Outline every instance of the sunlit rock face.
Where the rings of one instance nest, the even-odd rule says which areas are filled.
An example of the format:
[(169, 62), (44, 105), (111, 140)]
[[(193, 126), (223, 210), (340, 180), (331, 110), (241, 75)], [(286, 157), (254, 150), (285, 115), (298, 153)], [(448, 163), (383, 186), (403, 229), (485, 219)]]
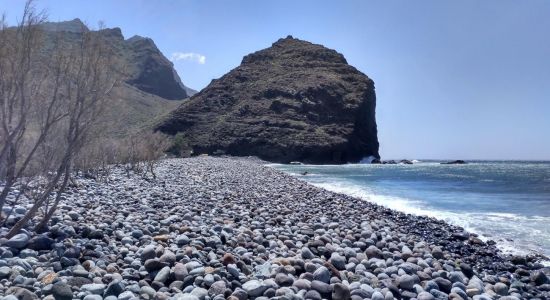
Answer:
[(280, 162), (300, 161), (312, 163), (336, 163), (355, 162), (366, 156), (373, 156), (379, 158), (377, 132), (375, 117), (376, 96), (373, 81), (367, 76), (348, 64), (344, 56), (334, 50), (289, 36), (274, 43), (268, 48), (245, 56), (239, 66), (220, 78), (211, 82), (207, 87), (184, 103), (160, 123), (156, 129), (171, 134), (180, 133), (194, 153), (223, 153), (241, 156), (253, 155), (269, 161)]

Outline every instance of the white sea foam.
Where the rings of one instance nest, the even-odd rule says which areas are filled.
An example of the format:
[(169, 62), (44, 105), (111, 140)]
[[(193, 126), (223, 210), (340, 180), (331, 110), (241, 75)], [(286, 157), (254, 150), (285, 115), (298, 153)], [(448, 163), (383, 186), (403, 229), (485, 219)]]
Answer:
[[(409, 214), (432, 217), (443, 220), (451, 224), (462, 227), (471, 232), (478, 234), (481, 239), (485, 241), (491, 239), (496, 241), (498, 246), (504, 253), (513, 254), (527, 254), (533, 252), (543, 253), (543, 248), (536, 242), (544, 239), (548, 234), (547, 230), (536, 227), (542, 224), (550, 224), (550, 218), (546, 217), (531, 217), (510, 213), (492, 212), (488, 213), (458, 212), (434, 209), (422, 200), (409, 199), (401, 197), (376, 194), (364, 187), (352, 184), (345, 181), (333, 181), (329, 182), (312, 182), (317, 186), (335, 192), (349, 195), (363, 199), (387, 207), (391, 209)], [(515, 241), (518, 236), (522, 241)], [(550, 265), (550, 262), (544, 262)]]

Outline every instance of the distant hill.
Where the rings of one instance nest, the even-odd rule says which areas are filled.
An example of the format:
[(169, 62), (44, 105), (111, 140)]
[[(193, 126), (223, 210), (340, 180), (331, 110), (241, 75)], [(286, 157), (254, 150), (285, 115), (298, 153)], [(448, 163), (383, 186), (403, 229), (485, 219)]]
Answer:
[[(182, 100), (193, 95), (197, 92), (185, 86), (175, 70), (172, 63), (165, 57), (150, 38), (135, 36), (125, 40), (120, 28), (110, 28), (96, 31), (116, 54), (117, 58), (124, 68), (125, 75), (123, 79), (124, 83), (116, 88), (113, 93), (109, 108), (105, 117), (105, 122), (110, 124), (109, 130), (106, 134), (114, 136), (122, 136), (129, 132), (152, 126), (159, 116), (164, 115), (178, 106)], [(51, 42), (59, 34), (66, 41), (77, 41), (81, 34), (90, 30), (79, 18), (70, 21), (45, 23), (41, 25), (47, 37), (46, 43)], [(52, 47), (46, 46), (46, 51)]]
[[(120, 28), (111, 28), (97, 31), (114, 51), (116, 52), (122, 63), (126, 67), (127, 78), (124, 80), (129, 84), (145, 92), (170, 100), (180, 100), (189, 97), (194, 91), (185, 86), (181, 81), (171, 62), (164, 56), (156, 46), (152, 39), (139, 36), (134, 36), (128, 39), (124, 39)], [(77, 37), (84, 32), (89, 30), (83, 22), (79, 19), (75, 19), (71, 21), (46, 23), (40, 26), (52, 37), (59, 32), (63, 32), (63, 37), (69, 40)]]
[(379, 157), (375, 112), (376, 100), (373, 80), (348, 64), (344, 56), (333, 50), (288, 36), (274, 43), (271, 47), (245, 56), (239, 66), (220, 78), (211, 82), (208, 86), (185, 102), (158, 124), (157, 129), (170, 134), (180, 133), (194, 153), (225, 153), (235, 155), (255, 155), (267, 160), (279, 162), (301, 161), (316, 163), (341, 163), (357, 161), (366, 156)]

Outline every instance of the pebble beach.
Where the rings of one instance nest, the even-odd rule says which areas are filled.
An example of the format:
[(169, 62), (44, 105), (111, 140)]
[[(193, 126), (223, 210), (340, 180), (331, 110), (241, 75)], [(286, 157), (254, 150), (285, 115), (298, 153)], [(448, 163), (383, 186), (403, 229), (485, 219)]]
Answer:
[[(136, 175), (127, 176), (122, 167), (115, 167), (106, 183), (79, 177), (79, 185), (68, 190), (47, 232), (40, 234), (24, 231), (10, 239), (0, 238), (0, 294), (5, 299), (177, 299), (194, 300), (227, 299), (235, 300), (256, 299), (370, 299), (374, 300), (413, 299), (425, 300), (436, 299), (550, 299), (550, 269), (541, 264), (538, 256), (507, 256), (499, 252), (494, 242), (485, 242), (463, 229), (432, 218), (415, 216), (391, 210), (369, 202), (315, 187), (295, 177), (267, 166), (260, 160), (242, 158), (197, 157), (185, 159), (165, 159), (158, 164), (156, 181)], [(14, 221), (28, 209), (28, 203), (23, 203), (15, 209)], [(0, 237), (7, 233), (8, 228), (1, 227)]]

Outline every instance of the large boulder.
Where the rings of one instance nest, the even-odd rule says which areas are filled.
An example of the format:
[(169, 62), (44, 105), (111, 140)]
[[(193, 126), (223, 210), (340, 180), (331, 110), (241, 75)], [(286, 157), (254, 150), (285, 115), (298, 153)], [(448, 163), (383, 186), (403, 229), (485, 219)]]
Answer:
[(207, 87), (184, 103), (158, 124), (157, 129), (170, 134), (180, 133), (188, 147), (195, 154), (208, 154), (223, 153), (240, 156), (254, 155), (269, 161), (282, 162), (300, 161), (314, 163), (335, 163), (356, 162), (367, 156), (379, 157), (375, 111), (376, 99), (373, 81), (355, 68), (349, 65), (343, 55), (333, 50), (289, 36), (274, 43), (271, 47), (248, 55), (243, 58), (241, 65), (220, 78), (211, 82)]

